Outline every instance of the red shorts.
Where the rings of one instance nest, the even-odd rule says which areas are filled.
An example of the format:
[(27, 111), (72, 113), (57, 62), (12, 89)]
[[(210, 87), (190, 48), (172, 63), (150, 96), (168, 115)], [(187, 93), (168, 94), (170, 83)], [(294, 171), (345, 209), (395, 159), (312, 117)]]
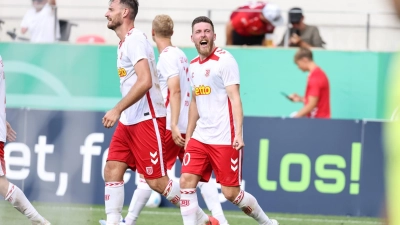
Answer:
[(186, 173), (195, 174), (201, 176), (201, 181), (208, 182), (213, 170), (216, 177), (217, 182), (224, 186), (240, 186), (242, 177), (242, 168), (243, 150), (238, 151), (230, 145), (211, 145), (202, 143), (192, 138), (191, 138), (186, 149), (182, 165), (181, 174)]
[(156, 179), (166, 175), (166, 166), (164, 162), (164, 140), (166, 119), (165, 118), (160, 118), (148, 120), (132, 125), (125, 125), (119, 122), (111, 140), (107, 161), (118, 161), (126, 163), (133, 171), (137, 170), (139, 174), (143, 174), (146, 179)]
[[(166, 130), (165, 135), (165, 160), (167, 164), (167, 169), (169, 170), (174, 166), (176, 162), (176, 161), (177, 156), (182, 163), (182, 161), (185, 151), (184, 148), (177, 145), (175, 143), (172, 137), (172, 133), (170, 130)], [(186, 136), (185, 134), (181, 134), (184, 140)]]
[(4, 157), (4, 142), (0, 142), (0, 176), (5, 176), (6, 174), (5, 162)]

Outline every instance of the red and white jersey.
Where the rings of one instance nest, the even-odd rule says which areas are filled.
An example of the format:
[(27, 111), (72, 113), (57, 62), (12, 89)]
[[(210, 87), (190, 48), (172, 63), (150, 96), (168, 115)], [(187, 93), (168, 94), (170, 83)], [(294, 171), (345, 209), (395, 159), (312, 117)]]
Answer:
[(234, 122), (231, 103), (226, 92), (226, 87), (231, 85), (240, 84), (240, 80), (238, 64), (232, 55), (228, 52), (220, 48), (216, 48), (210, 56), (203, 60), (198, 57), (191, 61), (189, 72), (192, 83), (192, 88), (196, 98), (196, 102), (199, 116), (192, 138), (206, 144), (223, 145), (232, 145), (235, 133)]
[(4, 67), (3, 64), (2, 58), (0, 55), (0, 142), (5, 142), (6, 140), (6, 91)]
[(120, 43), (118, 50), (118, 61), (117, 59), (118, 74), (120, 78), (120, 89), (123, 97), (125, 97), (137, 80), (137, 75), (134, 67), (136, 63), (143, 59), (147, 59), (149, 64), (153, 85), (143, 98), (125, 110), (121, 115), (120, 122), (126, 125), (136, 124), (143, 121), (154, 118), (164, 117), (166, 116), (166, 112), (160, 88), (156, 70), (156, 62), (153, 48), (151, 44), (144, 33), (134, 27), (133, 29), (129, 31), (125, 38), (125, 41)]
[(176, 47), (172, 46), (168, 46), (161, 52), (157, 66), (157, 70), (161, 89), (164, 100), (165, 105), (167, 108), (167, 118), (166, 129), (171, 130), (171, 108), (169, 103), (170, 101), (170, 92), (168, 88), (168, 79), (177, 76), (179, 76), (180, 81), (181, 97), (180, 113), (179, 116), (178, 127), (181, 133), (186, 133), (186, 131), (188, 120), (188, 113), (190, 101), (190, 79), (188, 75), (189, 64), (186, 56), (182, 50)]

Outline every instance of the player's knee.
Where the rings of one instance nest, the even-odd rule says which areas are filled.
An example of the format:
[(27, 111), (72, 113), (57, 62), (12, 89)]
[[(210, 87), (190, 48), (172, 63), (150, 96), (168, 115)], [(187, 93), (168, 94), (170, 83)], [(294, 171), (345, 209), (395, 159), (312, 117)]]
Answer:
[(235, 200), (238, 195), (240, 191), (240, 188), (238, 191), (237, 188), (232, 187), (226, 188), (228, 187), (222, 187), (222, 192), (225, 198), (231, 202), (233, 202)]
[(199, 183), (200, 177), (198, 176), (193, 174), (189, 174), (185, 173), (181, 175), (180, 180), (180, 187), (181, 189), (192, 188), (196, 188), (198, 181)]
[(123, 176), (126, 170), (127, 170), (127, 166), (125, 163), (114, 161), (107, 161), (106, 165), (104, 169), (104, 177), (106, 182), (118, 181), (122, 181), (123, 180)]

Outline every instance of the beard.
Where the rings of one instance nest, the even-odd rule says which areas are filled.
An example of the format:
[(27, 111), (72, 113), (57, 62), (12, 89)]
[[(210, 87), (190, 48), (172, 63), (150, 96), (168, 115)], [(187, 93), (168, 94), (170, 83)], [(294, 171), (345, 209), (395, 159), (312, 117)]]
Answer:
[(115, 31), (118, 27), (122, 25), (122, 22), (117, 20), (112, 20), (108, 22), (107, 27), (110, 29)]
[(199, 43), (195, 43), (195, 46), (199, 54), (200, 55), (204, 57), (208, 57), (212, 52), (214, 47), (214, 40), (210, 39), (212, 40), (207, 40), (207, 42), (208, 42), (206, 47), (203, 46)]

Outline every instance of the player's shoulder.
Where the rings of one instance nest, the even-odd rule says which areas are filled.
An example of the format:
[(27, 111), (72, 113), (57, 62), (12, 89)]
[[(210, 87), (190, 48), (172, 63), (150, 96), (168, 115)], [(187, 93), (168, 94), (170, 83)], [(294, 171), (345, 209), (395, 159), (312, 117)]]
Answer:
[(131, 42), (140, 41), (144, 41), (148, 40), (148, 39), (145, 33), (139, 30), (140, 29), (133, 28), (126, 34), (125, 38), (125, 42)]

